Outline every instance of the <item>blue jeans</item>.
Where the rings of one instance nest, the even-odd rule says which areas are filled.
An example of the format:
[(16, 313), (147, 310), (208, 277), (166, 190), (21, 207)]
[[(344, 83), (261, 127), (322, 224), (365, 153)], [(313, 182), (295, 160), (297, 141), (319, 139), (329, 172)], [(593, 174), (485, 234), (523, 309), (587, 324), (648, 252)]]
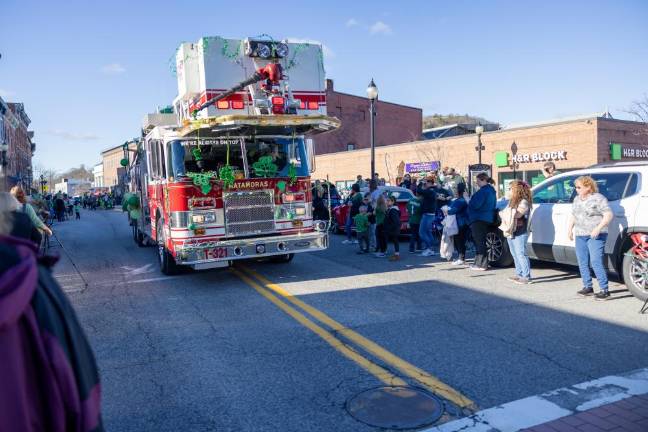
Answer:
[(575, 241), (575, 250), (578, 262), (580, 274), (585, 288), (593, 288), (593, 284), (590, 269), (590, 262), (593, 269), (599, 285), (601, 292), (608, 292), (608, 282), (607, 273), (604, 264), (604, 248), (607, 238), (607, 233), (601, 233), (595, 240), (588, 236), (576, 236)]
[(516, 275), (521, 278), (529, 279), (531, 278), (530, 269), (530, 262), (526, 250), (526, 245), (528, 238), (528, 233), (507, 238), (508, 245), (515, 264)]
[(419, 231), (419, 236), (422, 241), (424, 247), (430, 249), (434, 246), (434, 239), (432, 235), (433, 221), (434, 223), (435, 215), (426, 213), (423, 214), (420, 222)]
[(352, 231), (351, 227), (353, 226), (353, 220), (350, 215), (350, 211), (349, 213), (346, 220), (345, 227), (345, 231), (347, 239), (347, 240), (351, 241), (352, 239)]

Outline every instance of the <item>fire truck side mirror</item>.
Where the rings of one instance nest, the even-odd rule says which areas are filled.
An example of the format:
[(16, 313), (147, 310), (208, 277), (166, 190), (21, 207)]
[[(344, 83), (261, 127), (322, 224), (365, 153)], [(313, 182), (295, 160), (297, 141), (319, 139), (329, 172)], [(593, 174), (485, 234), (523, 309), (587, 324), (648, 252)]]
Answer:
[(315, 172), (316, 168), (316, 164), (315, 157), (316, 156), (314, 143), (312, 139), (306, 139), (305, 142), (306, 154), (308, 162), (309, 170), (310, 174), (311, 173)]

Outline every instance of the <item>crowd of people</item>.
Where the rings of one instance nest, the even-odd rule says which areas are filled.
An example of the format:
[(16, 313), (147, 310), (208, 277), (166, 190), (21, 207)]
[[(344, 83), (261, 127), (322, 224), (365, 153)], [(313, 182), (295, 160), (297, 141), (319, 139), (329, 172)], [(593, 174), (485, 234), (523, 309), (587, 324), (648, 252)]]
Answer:
[[(398, 185), (412, 191), (414, 196), (407, 204), (409, 252), (424, 257), (439, 255), (455, 266), (465, 266), (472, 271), (482, 272), (489, 270), (487, 234), (496, 227), (506, 240), (515, 266), (515, 273), (508, 279), (514, 283), (527, 286), (533, 282), (530, 262), (526, 249), (530, 228), (529, 224), (533, 201), (530, 185), (519, 179), (508, 183), (505, 198), (498, 200), (494, 180), (485, 173), (478, 174), (475, 179), (475, 190), (472, 195), (468, 194), (465, 179), (452, 168), (445, 168), (439, 173), (428, 174), (423, 178), (413, 178), (408, 174), (404, 175)], [(374, 253), (375, 257), (397, 261), (401, 259), (399, 241), (401, 225), (401, 212), (394, 197), (378, 190), (379, 184), (375, 178), (368, 183), (369, 191), (363, 193), (364, 180), (358, 175), (358, 181), (352, 185), (350, 193), (345, 202), (348, 209), (345, 227), (346, 239), (341, 243), (359, 246), (358, 254)], [(609, 298), (608, 282), (603, 260), (608, 225), (614, 217), (605, 197), (599, 193), (596, 182), (590, 176), (581, 176), (575, 182), (576, 195), (573, 201), (569, 230), (570, 239), (575, 240), (575, 246), (583, 287), (577, 294), (585, 296), (595, 295), (589, 266), (593, 267), (600, 290), (595, 296), (599, 301)], [(474, 261), (467, 266), (466, 253), (468, 243), (473, 243), (475, 252)], [(557, 173), (554, 163), (545, 164), (544, 174), (547, 179)], [(390, 245), (393, 250), (391, 254), (387, 254)], [(356, 240), (352, 235), (354, 228), (356, 233)]]

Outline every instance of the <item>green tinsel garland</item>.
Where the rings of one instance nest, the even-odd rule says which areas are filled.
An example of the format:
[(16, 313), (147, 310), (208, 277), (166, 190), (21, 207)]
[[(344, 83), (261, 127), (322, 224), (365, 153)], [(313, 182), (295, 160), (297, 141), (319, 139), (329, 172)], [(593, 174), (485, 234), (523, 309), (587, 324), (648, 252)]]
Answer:
[(263, 156), (256, 162), (252, 165), (254, 170), (257, 177), (262, 177), (267, 178), (276, 176), (278, 169), (277, 165), (274, 164), (272, 156)]
[(211, 179), (218, 179), (217, 173), (213, 171), (209, 171), (207, 172), (201, 173), (187, 172), (187, 176), (192, 179), (194, 185), (199, 186), (203, 194), (208, 194), (212, 189)]

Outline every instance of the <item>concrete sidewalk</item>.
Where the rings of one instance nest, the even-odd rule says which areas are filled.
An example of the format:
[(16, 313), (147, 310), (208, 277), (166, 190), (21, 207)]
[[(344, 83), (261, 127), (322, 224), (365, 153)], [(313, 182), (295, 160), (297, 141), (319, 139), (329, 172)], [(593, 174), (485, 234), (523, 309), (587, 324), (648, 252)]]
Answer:
[(648, 367), (615, 376), (609, 376), (500, 405), (480, 411), (468, 417), (428, 429), (426, 432), (507, 432), (527, 431), (538, 432), (588, 432), (611, 431), (648, 432)]
[(616, 432), (648, 432), (648, 394), (636, 396), (588, 410), (574, 415), (564, 417), (559, 419), (526, 429), (525, 432), (597, 432), (601, 431)]

